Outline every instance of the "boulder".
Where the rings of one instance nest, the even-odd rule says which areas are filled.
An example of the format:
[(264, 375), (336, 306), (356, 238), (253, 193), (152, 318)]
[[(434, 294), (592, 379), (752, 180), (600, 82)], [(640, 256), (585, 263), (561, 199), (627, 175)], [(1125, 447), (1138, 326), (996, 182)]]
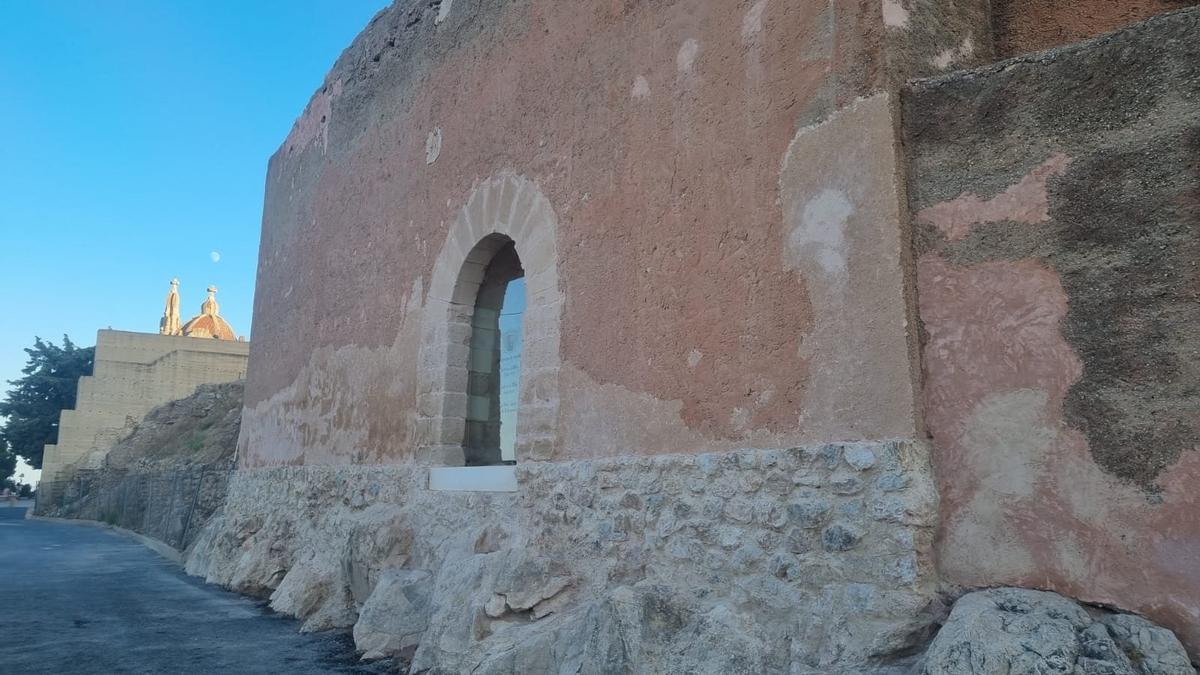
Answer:
[(375, 587), (361, 609), (358, 619), (352, 630), (356, 648), (363, 653), (363, 659), (376, 659), (396, 655), (408, 650), (415, 649), (428, 626), (432, 609), (431, 598), (433, 585), (431, 574), (423, 570), (389, 569), (382, 572)]
[(343, 573), (354, 601), (358, 605), (364, 604), (375, 588), (382, 570), (392, 567), (401, 568), (407, 561), (413, 538), (413, 531), (406, 526), (402, 514), (397, 513), (384, 517), (361, 518), (351, 524), (347, 543), (342, 556)]
[(1012, 588), (998, 588), (968, 594), (957, 600), (945, 624), (930, 645), (917, 672), (929, 675), (1196, 675), (1186, 653), (1174, 634), (1140, 617), (1085, 608), (1074, 601), (1054, 593)]
[(355, 623), (355, 613), (348, 589), (343, 582), (334, 563), (327, 558), (313, 556), (289, 569), (270, 598), (270, 607), (277, 612), (303, 619), (301, 632), (312, 632), (348, 628)]

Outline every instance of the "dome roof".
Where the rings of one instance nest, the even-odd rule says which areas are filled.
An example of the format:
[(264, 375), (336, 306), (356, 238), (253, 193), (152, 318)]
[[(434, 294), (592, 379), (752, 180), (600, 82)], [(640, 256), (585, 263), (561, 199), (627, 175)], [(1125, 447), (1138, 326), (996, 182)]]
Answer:
[(201, 306), (201, 314), (194, 317), (184, 324), (180, 330), (181, 335), (202, 338), (210, 338), (233, 341), (238, 339), (236, 333), (227, 321), (218, 315), (219, 308), (215, 299), (216, 287), (210, 285), (207, 290), (208, 296)]
[(193, 337), (203, 337), (227, 340), (237, 340), (236, 334), (228, 322), (218, 315), (211, 315), (203, 314), (190, 319), (181, 329), (182, 335)]

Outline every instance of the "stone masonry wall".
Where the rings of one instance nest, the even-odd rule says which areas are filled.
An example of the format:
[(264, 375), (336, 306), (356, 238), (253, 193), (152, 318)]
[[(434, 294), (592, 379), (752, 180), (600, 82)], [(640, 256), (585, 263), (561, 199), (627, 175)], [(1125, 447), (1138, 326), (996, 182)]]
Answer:
[(178, 550), (184, 550), (194, 541), (211, 515), (223, 506), (232, 469), (228, 461), (223, 467), (181, 466), (166, 470), (82, 470), (59, 482), (53, 503), (43, 506), (44, 515), (98, 521), (128, 529), (158, 540)]
[(518, 465), (519, 493), (435, 493), (424, 488), (425, 470), (414, 466), (281, 467), (237, 471), (223, 513), (214, 519), (187, 555), (188, 571), (241, 592), (270, 597), (274, 609), (306, 619), (306, 630), (353, 626), (357, 645), (371, 657), (395, 652), (412, 656), (414, 669), (443, 673), (656, 673), (862, 673), (889, 666), (925, 638), (938, 613), (931, 553), (936, 501), (923, 445), (907, 441), (819, 445), (803, 448)]
[(924, 400), (941, 495), (943, 524), (938, 544), (940, 570), (949, 582), (968, 586), (1027, 585), (1143, 614), (1175, 630), (1194, 655), (1200, 652), (1200, 499), (1195, 488), (1200, 472), (1200, 122), (1200, 8), (1165, 15), (1087, 43), (913, 84), (905, 99), (904, 114), (923, 344)]

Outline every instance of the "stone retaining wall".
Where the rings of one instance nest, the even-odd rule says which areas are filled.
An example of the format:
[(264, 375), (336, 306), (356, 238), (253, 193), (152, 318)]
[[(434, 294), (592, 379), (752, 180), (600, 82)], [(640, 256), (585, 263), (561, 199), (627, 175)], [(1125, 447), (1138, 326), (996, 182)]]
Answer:
[(65, 468), (58, 481), (45, 481), (39, 486), (38, 515), (95, 520), (125, 528), (156, 539), (180, 551), (189, 546), (212, 514), (222, 506), (235, 460), (234, 451), (240, 427), (243, 384), (235, 382), (215, 385), (200, 385), (192, 395), (153, 408), (129, 434), (98, 457), (99, 468), (89, 468), (90, 459)]
[(178, 550), (183, 550), (193, 542), (208, 519), (223, 503), (231, 472), (227, 461), (224, 467), (189, 465), (157, 470), (101, 470), (77, 471), (70, 479), (56, 483), (52, 499), (40, 504), (42, 513), (50, 516), (98, 521), (121, 527), (158, 540)]
[(937, 505), (925, 444), (905, 441), (824, 445), (790, 449), (518, 465), (516, 493), (451, 493), (426, 490), (426, 467), (312, 466), (238, 470), (232, 479), (226, 505), (187, 554), (188, 571), (235, 590), (271, 598), (274, 609), (306, 619), (306, 630), (353, 626), (358, 647), (370, 656), (411, 655), (415, 671), (488, 673), (513, 672), (866, 672), (885, 667), (925, 639), (938, 608), (931, 552)]

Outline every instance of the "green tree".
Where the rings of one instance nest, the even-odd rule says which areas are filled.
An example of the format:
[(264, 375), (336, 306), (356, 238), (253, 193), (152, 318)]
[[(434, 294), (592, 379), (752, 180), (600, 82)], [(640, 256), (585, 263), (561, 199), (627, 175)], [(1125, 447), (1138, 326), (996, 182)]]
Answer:
[(0, 403), (0, 416), (6, 418), (0, 430), (0, 438), (7, 444), (9, 453), (25, 458), (35, 468), (41, 468), (44, 445), (57, 443), (59, 412), (75, 407), (78, 378), (92, 373), (94, 354), (94, 347), (79, 348), (64, 334), (61, 347), (36, 337), (34, 346), (25, 350), (30, 359), (22, 371), (24, 377), (8, 382), (12, 386), (5, 400)]
[(18, 460), (17, 456), (9, 450), (7, 442), (0, 436), (0, 482), (6, 481), (13, 476)]

